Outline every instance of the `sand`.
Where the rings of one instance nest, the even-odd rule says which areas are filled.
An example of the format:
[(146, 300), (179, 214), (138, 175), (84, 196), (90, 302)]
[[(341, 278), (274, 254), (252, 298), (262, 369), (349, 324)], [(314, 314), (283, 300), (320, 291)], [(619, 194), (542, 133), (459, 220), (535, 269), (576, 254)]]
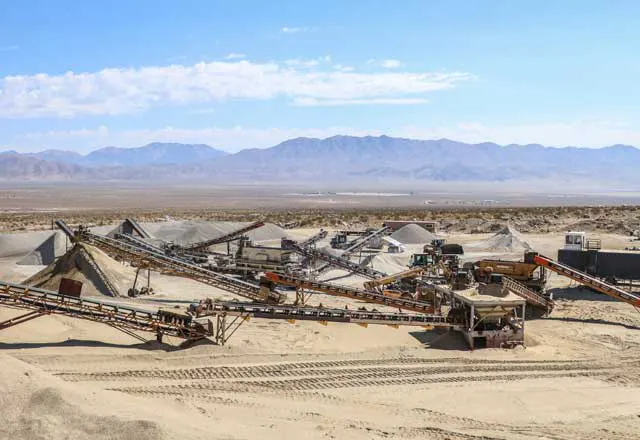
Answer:
[[(552, 275), (551, 286), (558, 301), (551, 317), (525, 323), (527, 348), (468, 351), (457, 333), (428, 332), (418, 328), (362, 327), (344, 324), (293, 323), (253, 319), (242, 325), (226, 346), (202, 345), (175, 352), (179, 339), (166, 337), (166, 345), (142, 344), (108, 326), (61, 316), (46, 316), (0, 332), (0, 407), (4, 423), (0, 425), (0, 438), (35, 439), (91, 438), (278, 439), (282, 438), (401, 439), (623, 439), (639, 438), (640, 423), (640, 316), (631, 306), (571, 287), (569, 281)], [(153, 297), (113, 299), (146, 307), (186, 304), (197, 297), (234, 297), (190, 280), (152, 275), (163, 291)], [(411, 254), (422, 245), (414, 244), (403, 254), (379, 254), (371, 260), (375, 268), (393, 274), (406, 266)], [(541, 252), (550, 256), (563, 242), (563, 235), (536, 234), (523, 237)], [(309, 303), (338, 307), (359, 305), (344, 299), (314, 294)], [(342, 276), (340, 284), (361, 285), (365, 279), (332, 269), (325, 276)], [(612, 234), (601, 237), (606, 247), (622, 247), (628, 238)], [(466, 244), (479, 238), (473, 235), (448, 235), (446, 241)], [(0, 322), (24, 312), (0, 307)], [(14, 270), (9, 260), (2, 258), (0, 270)], [(293, 230), (291, 235), (302, 237), (311, 233)]]
[(523, 235), (510, 225), (506, 225), (505, 227), (489, 238), (483, 241), (472, 244), (468, 247), (487, 250), (495, 252), (521, 252), (532, 249), (532, 247), (526, 240)]
[(391, 238), (395, 239), (404, 244), (426, 244), (437, 238), (437, 236), (423, 228), (415, 224), (409, 224), (404, 226), (391, 234)]
[(58, 258), (65, 254), (65, 253), (71, 246), (65, 234), (59, 231), (54, 232), (32, 251), (17, 262), (17, 264), (24, 265), (48, 265), (54, 262)]

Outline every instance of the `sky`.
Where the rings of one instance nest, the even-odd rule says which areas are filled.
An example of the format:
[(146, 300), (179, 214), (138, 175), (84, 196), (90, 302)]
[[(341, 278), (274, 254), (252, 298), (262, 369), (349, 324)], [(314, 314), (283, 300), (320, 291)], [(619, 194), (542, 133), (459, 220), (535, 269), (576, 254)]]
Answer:
[(74, 1), (70, 0), (2, 0), (0, 7), (0, 150), (32, 151), (63, 149), (85, 153), (104, 146), (134, 147), (153, 142), (205, 143), (233, 153), (244, 148), (266, 148), (293, 137), (328, 137), (334, 135), (389, 135), (420, 139), (447, 138), (468, 142), (537, 143), (553, 146), (574, 145), (592, 147), (620, 144), (640, 145), (640, 34), (638, 1), (542, 0), (351, 0), (347, 1), (147, 0)]

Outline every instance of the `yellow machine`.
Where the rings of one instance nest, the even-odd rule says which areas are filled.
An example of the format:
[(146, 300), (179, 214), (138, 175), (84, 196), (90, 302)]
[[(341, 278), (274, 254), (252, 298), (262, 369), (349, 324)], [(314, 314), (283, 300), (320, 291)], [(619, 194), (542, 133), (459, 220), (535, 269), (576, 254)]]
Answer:
[(547, 278), (545, 269), (532, 261), (525, 252), (525, 262), (517, 261), (495, 260), (488, 259), (482, 260), (475, 263), (475, 277), (477, 281), (486, 283), (491, 281), (492, 275), (501, 275), (506, 276), (523, 284), (532, 290), (540, 292), (544, 290)]

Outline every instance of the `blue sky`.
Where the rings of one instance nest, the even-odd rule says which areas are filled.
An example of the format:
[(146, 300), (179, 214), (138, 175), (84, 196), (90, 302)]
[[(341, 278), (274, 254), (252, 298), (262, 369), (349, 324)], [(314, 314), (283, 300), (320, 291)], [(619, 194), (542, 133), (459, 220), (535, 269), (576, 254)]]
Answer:
[(266, 147), (296, 136), (326, 137), (336, 134), (384, 134), (427, 139), (445, 137), (471, 142), (526, 143), (597, 146), (619, 143), (640, 145), (640, 90), (636, 84), (640, 75), (640, 31), (637, 25), (640, 1), (445, 0), (441, 1), (208, 1), (55, 1), (3, 0), (0, 15), (0, 148), (27, 151), (57, 148), (86, 152), (106, 145), (137, 146), (153, 141), (205, 143), (231, 151), (252, 147)]

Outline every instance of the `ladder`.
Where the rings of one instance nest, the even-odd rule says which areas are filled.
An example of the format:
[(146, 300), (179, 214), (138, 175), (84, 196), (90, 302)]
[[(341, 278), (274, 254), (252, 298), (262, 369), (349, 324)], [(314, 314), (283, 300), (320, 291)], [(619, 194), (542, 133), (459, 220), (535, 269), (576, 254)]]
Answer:
[(401, 309), (422, 313), (431, 314), (434, 310), (433, 304), (426, 302), (388, 296), (375, 292), (323, 282), (307, 280), (273, 272), (266, 272), (264, 278), (278, 285), (284, 285), (331, 295), (349, 298), (366, 302), (384, 305)]
[(553, 301), (549, 300), (527, 288), (526, 286), (508, 277), (504, 276), (502, 278), (502, 285), (510, 291), (526, 300), (527, 303), (547, 310), (547, 314), (550, 313), (553, 307)]
[(619, 300), (627, 303), (637, 308), (640, 307), (640, 297), (632, 293), (602, 281), (585, 273), (555, 261), (547, 257), (539, 255), (534, 255), (534, 262), (539, 265), (547, 268), (561, 275), (569, 278), (595, 290)]

